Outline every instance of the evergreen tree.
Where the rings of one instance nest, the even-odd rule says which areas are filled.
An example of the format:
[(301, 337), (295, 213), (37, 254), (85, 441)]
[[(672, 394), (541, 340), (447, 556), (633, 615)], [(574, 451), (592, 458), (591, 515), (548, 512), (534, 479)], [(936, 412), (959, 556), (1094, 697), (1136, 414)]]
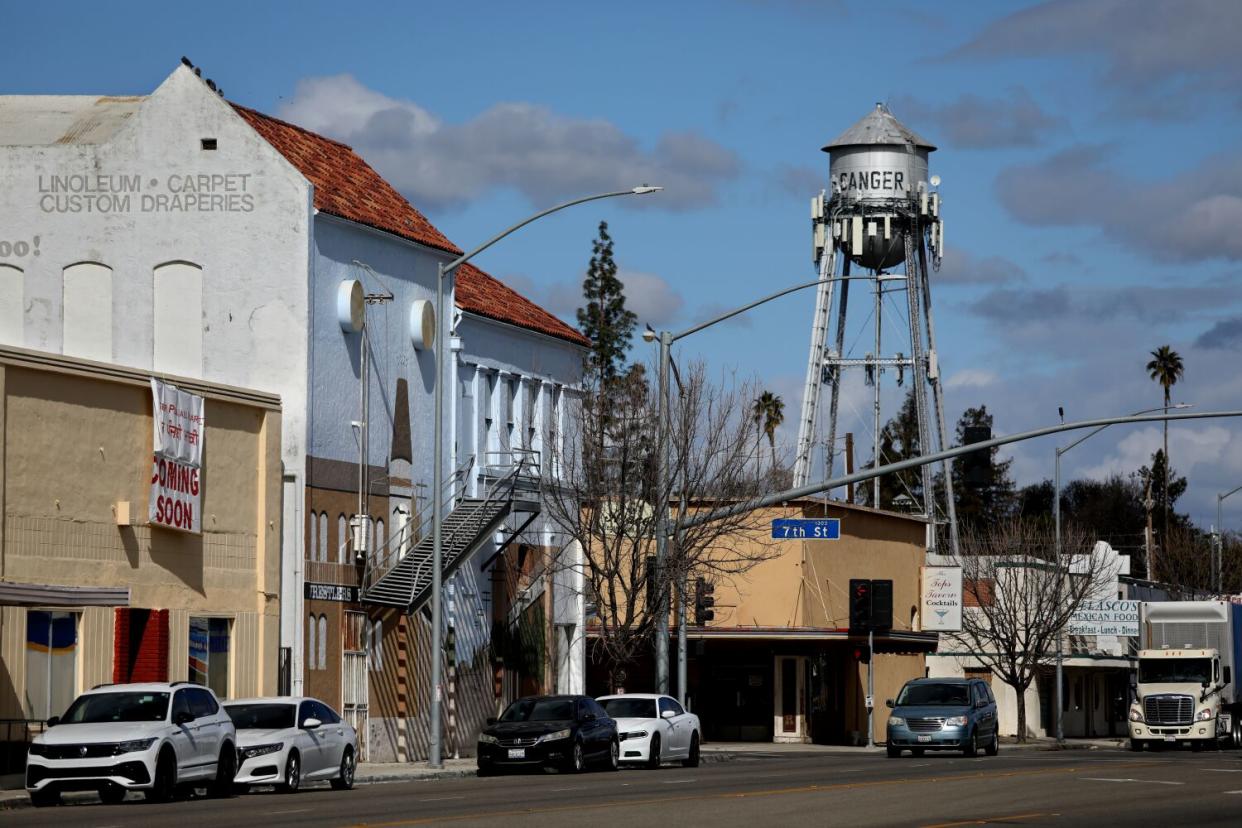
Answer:
[[(1012, 460), (998, 461), (999, 447), (968, 457), (960, 456), (951, 461), (957, 517), (960, 525), (991, 526), (1010, 517), (1015, 501), (1014, 485), (1009, 475)], [(984, 406), (966, 409), (957, 423), (956, 436), (958, 445), (964, 444), (968, 428), (976, 427), (992, 428), (993, 417)], [(967, 469), (973, 465), (976, 470), (973, 474), (967, 474)]]
[(593, 243), (593, 251), (583, 285), (584, 306), (577, 310), (578, 325), (582, 332), (593, 344), (587, 360), (589, 371), (603, 387), (617, 379), (624, 371), (626, 354), (630, 348), (632, 335), (637, 319), (635, 314), (626, 308), (623, 286), (617, 275), (617, 268), (613, 258), (613, 241), (607, 231), (607, 222), (601, 221), (599, 225), (599, 236)]
[[(886, 423), (881, 432), (879, 465), (885, 465), (921, 455), (916, 401), (913, 390), (906, 397), (899, 412)], [(892, 509), (895, 497), (905, 496), (913, 501), (912, 508), (921, 512), (923, 501), (923, 483), (921, 469), (916, 468), (882, 476), (880, 480), (879, 508)], [(872, 501), (873, 484), (869, 480), (858, 488), (858, 499), (862, 504), (876, 506)], [(866, 468), (873, 468), (877, 465), (874, 457)]]

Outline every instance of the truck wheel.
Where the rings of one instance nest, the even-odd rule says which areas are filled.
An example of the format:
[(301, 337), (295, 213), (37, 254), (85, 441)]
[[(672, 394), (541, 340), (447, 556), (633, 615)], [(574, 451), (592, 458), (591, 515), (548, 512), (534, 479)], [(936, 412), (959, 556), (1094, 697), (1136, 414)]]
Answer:
[(1136, 752), (1142, 752), (1144, 749), (1144, 742), (1141, 740), (1130, 738), (1130, 750)]
[(1239, 712), (1235, 710), (1234, 714), (1232, 717), (1231, 727), (1232, 745), (1235, 749), (1242, 748), (1242, 717), (1239, 716)]

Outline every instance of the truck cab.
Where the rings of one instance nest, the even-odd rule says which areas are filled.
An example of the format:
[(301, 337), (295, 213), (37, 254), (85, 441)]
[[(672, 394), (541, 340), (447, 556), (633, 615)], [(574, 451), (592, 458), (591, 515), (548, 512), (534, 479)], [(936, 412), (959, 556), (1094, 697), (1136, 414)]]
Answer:
[(1222, 666), (1220, 652), (1215, 649), (1165, 649), (1144, 649), (1139, 654), (1135, 686), (1136, 697), (1129, 710), (1128, 723), (1131, 748), (1138, 751), (1154, 743), (1190, 744), (1198, 750), (1233, 734), (1233, 714), (1223, 692), (1232, 682), (1230, 665)]

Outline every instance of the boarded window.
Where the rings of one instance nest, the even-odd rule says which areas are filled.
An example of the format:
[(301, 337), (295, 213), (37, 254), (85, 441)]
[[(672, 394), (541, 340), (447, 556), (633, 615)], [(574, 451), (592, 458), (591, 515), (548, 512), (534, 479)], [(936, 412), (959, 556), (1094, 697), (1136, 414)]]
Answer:
[(73, 613), (38, 610), (28, 610), (26, 617), (26, 672), (25, 705), (28, 717), (44, 721), (51, 716), (61, 716), (77, 694), (77, 615)]
[(227, 698), (229, 693), (230, 621), (224, 618), (207, 618), (191, 617), (189, 621), (189, 662), (188, 677), (191, 682), (210, 687), (219, 698)]
[(22, 270), (10, 265), (0, 263), (0, 344), (12, 345), (20, 347), (24, 346), (23, 318), (24, 300), (24, 274)]
[(63, 354), (101, 361), (111, 361), (113, 357), (112, 336), (113, 283), (112, 270), (103, 264), (85, 262), (68, 266), (63, 273), (63, 329), (62, 350)]
[(156, 371), (189, 376), (201, 376), (203, 371), (202, 288), (202, 268), (189, 263), (175, 262), (156, 267), (154, 273), (154, 345), (153, 366)]
[(991, 606), (995, 603), (994, 592), (994, 582), (990, 579), (963, 579), (963, 602), (965, 607)]

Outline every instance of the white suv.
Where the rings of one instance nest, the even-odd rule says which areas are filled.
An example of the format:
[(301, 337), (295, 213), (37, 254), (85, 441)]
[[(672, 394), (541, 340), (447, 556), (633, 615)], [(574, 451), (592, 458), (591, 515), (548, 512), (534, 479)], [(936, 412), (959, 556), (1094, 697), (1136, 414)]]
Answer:
[(175, 789), (206, 785), (211, 796), (228, 796), (231, 792), (237, 761), (235, 727), (210, 688), (183, 682), (100, 685), (78, 697), (61, 718), (52, 717), (47, 730), (31, 743), (27, 763), (26, 786), (34, 806), (57, 804), (63, 790), (97, 790), (105, 803), (120, 802), (129, 790), (141, 790), (149, 800), (165, 801), (173, 797)]

